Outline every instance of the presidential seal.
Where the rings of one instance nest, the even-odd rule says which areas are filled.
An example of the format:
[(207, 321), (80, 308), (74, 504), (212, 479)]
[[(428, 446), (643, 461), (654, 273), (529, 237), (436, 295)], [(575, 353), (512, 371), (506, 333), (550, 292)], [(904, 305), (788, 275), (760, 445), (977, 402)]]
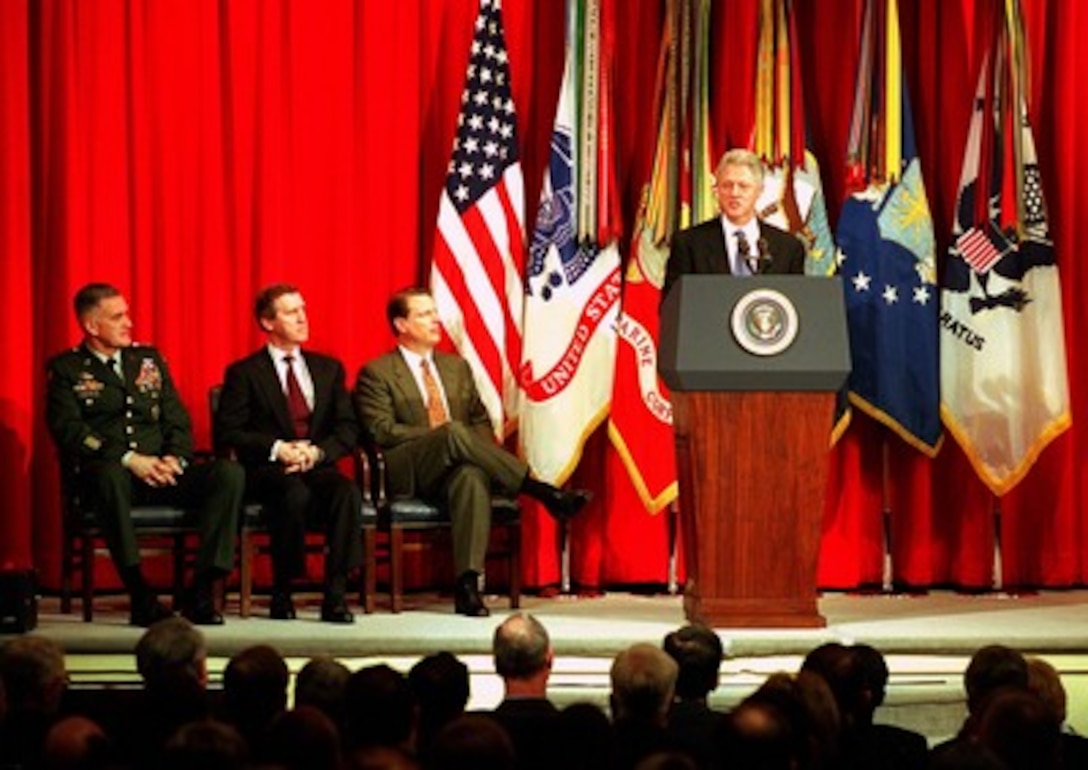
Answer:
[(794, 304), (781, 292), (767, 288), (759, 288), (745, 294), (736, 302), (731, 314), (731, 331), (738, 344), (745, 350), (754, 355), (767, 356), (777, 355), (787, 349), (794, 341), (798, 332), (798, 316)]

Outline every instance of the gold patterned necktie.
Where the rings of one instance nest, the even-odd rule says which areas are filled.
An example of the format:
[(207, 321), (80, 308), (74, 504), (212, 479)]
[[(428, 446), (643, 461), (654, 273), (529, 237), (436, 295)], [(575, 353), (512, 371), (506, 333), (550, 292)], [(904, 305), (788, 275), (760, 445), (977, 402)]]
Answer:
[(426, 404), (429, 426), (433, 428), (444, 424), (449, 421), (449, 418), (438, 383), (431, 369), (428, 360), (424, 358), (421, 362), (424, 386), (426, 391), (427, 400)]

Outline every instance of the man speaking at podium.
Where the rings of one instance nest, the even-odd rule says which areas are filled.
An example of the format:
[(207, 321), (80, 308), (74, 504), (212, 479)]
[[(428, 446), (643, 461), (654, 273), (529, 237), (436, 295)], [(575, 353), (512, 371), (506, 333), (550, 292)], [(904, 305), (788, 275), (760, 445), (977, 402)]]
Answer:
[(683, 274), (728, 274), (739, 276), (762, 274), (800, 274), (804, 272), (804, 249), (802, 243), (792, 235), (758, 219), (755, 212), (756, 203), (763, 190), (763, 164), (757, 155), (745, 149), (731, 149), (723, 155), (716, 169), (714, 189), (721, 216), (675, 233), (668, 262), (662, 296), (666, 297), (672, 284)]

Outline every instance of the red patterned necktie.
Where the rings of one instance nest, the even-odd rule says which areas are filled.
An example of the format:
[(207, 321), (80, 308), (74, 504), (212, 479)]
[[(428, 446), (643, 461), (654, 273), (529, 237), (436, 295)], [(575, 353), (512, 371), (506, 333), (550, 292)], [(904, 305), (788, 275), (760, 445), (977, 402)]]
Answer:
[(429, 424), (432, 428), (442, 425), (450, 420), (436, 379), (431, 370), (428, 360), (424, 358), (421, 362), (423, 377), (427, 398), (426, 406)]
[(309, 433), (309, 425), (311, 412), (300, 386), (293, 367), (294, 356), (288, 355), (283, 359), (287, 366), (286, 371), (286, 389), (289, 411), (296, 438), (305, 438)]

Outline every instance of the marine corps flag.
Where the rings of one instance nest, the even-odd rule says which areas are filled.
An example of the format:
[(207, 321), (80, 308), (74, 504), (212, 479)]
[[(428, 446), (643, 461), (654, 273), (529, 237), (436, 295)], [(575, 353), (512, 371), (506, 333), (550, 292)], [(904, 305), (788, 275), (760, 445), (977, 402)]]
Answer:
[(941, 441), (937, 333), (938, 302), (933, 225), (915, 145), (910, 102), (901, 66), (898, 0), (869, 0), (865, 5), (856, 89), (847, 157), (849, 193), (841, 211), (836, 237), (845, 295), (853, 368), (848, 382), (850, 403), (890, 428), (912, 446), (933, 457)]
[(1027, 110), (1026, 43), (1018, 0), (1006, 1), (1004, 25), (980, 72), (960, 181), (954, 227), (944, 276), (940, 318), (942, 419), (985, 484), (996, 496), (1005, 494), (1024, 478), (1045, 446), (1071, 425), (1067, 379), (1060, 284), (1054, 245), (1050, 238), (1037, 158)]

